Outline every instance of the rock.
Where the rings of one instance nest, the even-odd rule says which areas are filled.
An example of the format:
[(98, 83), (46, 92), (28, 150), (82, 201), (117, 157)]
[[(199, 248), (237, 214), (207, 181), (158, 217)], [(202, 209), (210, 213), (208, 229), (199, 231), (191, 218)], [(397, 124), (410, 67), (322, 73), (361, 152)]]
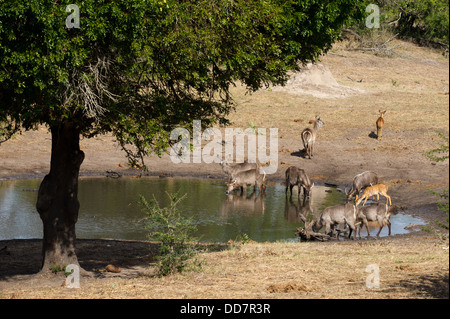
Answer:
[(423, 226), (415, 223), (411, 223), (409, 224), (408, 225), (404, 227), (404, 229), (409, 230), (421, 230), (422, 227)]

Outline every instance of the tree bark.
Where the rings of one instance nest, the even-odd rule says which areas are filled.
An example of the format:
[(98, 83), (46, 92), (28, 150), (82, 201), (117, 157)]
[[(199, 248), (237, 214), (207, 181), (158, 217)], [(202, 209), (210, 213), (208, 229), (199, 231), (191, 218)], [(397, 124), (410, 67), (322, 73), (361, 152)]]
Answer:
[(51, 268), (59, 267), (61, 269), (69, 264), (74, 264), (79, 265), (75, 250), (75, 225), (77, 221), (79, 209), (78, 194), (78, 179), (80, 167), (84, 159), (84, 154), (79, 147), (79, 141), (80, 133), (73, 123), (66, 121), (62, 121), (59, 125), (50, 127), (52, 138), (51, 161), (49, 174), (44, 177), (39, 189), (36, 207), (42, 221), (44, 230), (42, 252), (42, 266), (41, 271), (45, 271)]

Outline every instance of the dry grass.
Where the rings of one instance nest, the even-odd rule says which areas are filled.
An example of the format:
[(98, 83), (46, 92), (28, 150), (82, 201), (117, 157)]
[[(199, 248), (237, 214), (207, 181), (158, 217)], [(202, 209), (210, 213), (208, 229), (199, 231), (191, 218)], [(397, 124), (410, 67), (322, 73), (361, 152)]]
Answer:
[[(190, 272), (162, 278), (145, 275), (129, 278), (116, 278), (92, 280), (85, 283), (81, 279), (81, 289), (68, 289), (63, 287), (51, 286), (5, 290), (1, 292), (3, 298), (171, 298), (327, 298), (448, 298), (449, 255), (435, 239), (416, 239), (404, 239), (401, 244), (385, 240), (381, 241), (326, 243), (261, 243), (239, 244), (223, 251), (204, 253), (200, 256), (204, 268), (199, 272)], [(369, 289), (366, 285), (366, 279), (369, 274), (365, 271), (368, 264), (378, 264), (380, 271), (380, 289)]]
[[(429, 149), (427, 138), (436, 138), (436, 131), (448, 132), (449, 108), (449, 62), (439, 53), (426, 48), (417, 47), (405, 42), (394, 40), (398, 47), (398, 54), (394, 57), (380, 57), (372, 54), (345, 50), (345, 43), (338, 43), (330, 53), (321, 59), (326, 64), (339, 84), (365, 90), (370, 93), (341, 99), (321, 99), (306, 95), (297, 95), (267, 90), (261, 90), (252, 94), (246, 94), (245, 87), (237, 86), (233, 92), (238, 105), (237, 112), (229, 116), (235, 127), (248, 127), (248, 122), (252, 121), (257, 127), (272, 127), (279, 128), (279, 135), (285, 138), (296, 138), (301, 130), (309, 125), (308, 121), (318, 115), (326, 122), (326, 130), (321, 130), (321, 138), (334, 141), (349, 137), (353, 139), (366, 138), (368, 129), (374, 130), (379, 109), (387, 109), (385, 131), (393, 135), (385, 143), (390, 147), (405, 146), (402, 137), (406, 134), (415, 134), (417, 151), (423, 152)], [(321, 113), (317, 114), (317, 109), (321, 109)], [(294, 118), (302, 120), (294, 122)]]
[[(264, 243), (239, 245), (223, 251), (202, 253), (203, 270), (161, 278), (151, 277), (152, 271), (144, 267), (142, 276), (116, 277), (81, 281), (81, 289), (69, 289), (61, 287), (62, 279), (57, 285), (23, 284), (0, 289), (0, 298), (369, 298), (448, 298), (449, 254), (435, 239), (412, 236), (394, 240), (318, 243)], [(247, 96), (243, 87), (237, 86), (233, 91), (237, 105), (237, 112), (230, 115), (233, 127), (247, 128), (252, 121), (257, 127), (278, 128), (281, 141), (280, 149), (293, 147), (283, 145), (283, 139), (299, 141), (298, 134), (316, 114), (326, 121), (326, 127), (320, 134), (322, 145), (326, 142), (342, 145), (342, 151), (349, 151), (355, 154), (382, 151), (394, 160), (400, 155), (406, 159), (431, 149), (438, 130), (448, 135), (449, 107), (449, 62), (437, 52), (394, 40), (397, 54), (393, 57), (382, 57), (358, 51), (347, 51), (345, 43), (337, 44), (331, 52), (322, 59), (330, 69), (339, 84), (365, 89), (371, 93), (342, 99), (320, 99), (309, 96), (262, 90)], [(374, 130), (379, 109), (387, 109), (383, 134), (387, 136), (381, 144), (366, 138), (370, 129)], [(380, 289), (367, 289), (365, 282), (368, 275), (365, 271), (368, 264), (378, 264), (380, 269)], [(400, 177), (387, 171), (384, 175), (390, 180)], [(318, 178), (322, 171), (315, 171), (313, 178)], [(444, 177), (442, 182), (448, 186), (448, 180)], [(418, 177), (404, 176), (404, 180)], [(432, 186), (417, 184), (424, 188)]]

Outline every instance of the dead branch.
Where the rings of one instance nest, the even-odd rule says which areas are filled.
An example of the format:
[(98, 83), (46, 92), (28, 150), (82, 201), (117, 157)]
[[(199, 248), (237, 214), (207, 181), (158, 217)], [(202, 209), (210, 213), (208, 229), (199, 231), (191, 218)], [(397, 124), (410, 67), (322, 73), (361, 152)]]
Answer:
[(302, 240), (308, 241), (312, 240), (321, 241), (325, 241), (330, 239), (330, 236), (329, 236), (325, 234), (315, 232), (307, 228), (297, 228), (297, 232), (294, 234), (297, 236)]
[(90, 64), (82, 70), (75, 69), (71, 75), (71, 80), (66, 86), (63, 96), (64, 105), (75, 104), (80, 104), (84, 106), (84, 113), (87, 117), (97, 119), (103, 115), (107, 110), (102, 106), (105, 99), (106, 98), (114, 102), (118, 101), (119, 96), (109, 91), (108, 86), (111, 75), (112, 62), (106, 57), (98, 58), (96, 62)]

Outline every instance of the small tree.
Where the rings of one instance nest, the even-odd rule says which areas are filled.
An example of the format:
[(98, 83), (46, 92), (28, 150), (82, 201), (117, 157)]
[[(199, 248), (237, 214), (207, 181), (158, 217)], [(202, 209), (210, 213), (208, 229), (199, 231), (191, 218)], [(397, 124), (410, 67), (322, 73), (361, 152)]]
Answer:
[[(427, 157), (431, 160), (436, 162), (440, 162), (445, 160), (449, 158), (449, 139), (444, 135), (440, 132), (438, 132), (438, 136), (443, 140), (437, 148), (423, 154), (423, 155)], [(448, 214), (449, 212), (449, 201), (448, 203), (449, 195), (449, 188), (442, 190), (442, 193), (437, 192), (432, 190), (429, 190), (430, 193), (444, 199), (444, 202), (437, 202), (438, 209)], [(449, 229), (449, 218), (447, 215), (446, 221), (446, 225), (439, 221), (435, 221), (438, 226), (447, 230)], [(444, 154), (442, 155), (435, 155), (437, 154)]]
[(158, 275), (165, 276), (175, 272), (181, 272), (190, 264), (189, 260), (196, 255), (196, 243), (197, 239), (192, 235), (197, 231), (197, 227), (193, 223), (193, 219), (183, 217), (179, 208), (180, 203), (186, 196), (179, 197), (178, 194), (171, 194), (167, 193), (170, 201), (167, 207), (161, 207), (155, 197), (149, 202), (141, 194), (140, 201), (143, 206), (147, 216), (145, 219), (149, 239), (161, 242), (159, 249), (159, 256)]
[[(423, 154), (423, 155), (427, 157), (431, 160), (435, 162), (440, 162), (444, 161), (449, 158), (449, 138), (440, 132), (437, 133), (443, 142), (439, 143), (439, 147), (438, 147)], [(444, 154), (442, 155), (435, 155), (437, 154)]]

